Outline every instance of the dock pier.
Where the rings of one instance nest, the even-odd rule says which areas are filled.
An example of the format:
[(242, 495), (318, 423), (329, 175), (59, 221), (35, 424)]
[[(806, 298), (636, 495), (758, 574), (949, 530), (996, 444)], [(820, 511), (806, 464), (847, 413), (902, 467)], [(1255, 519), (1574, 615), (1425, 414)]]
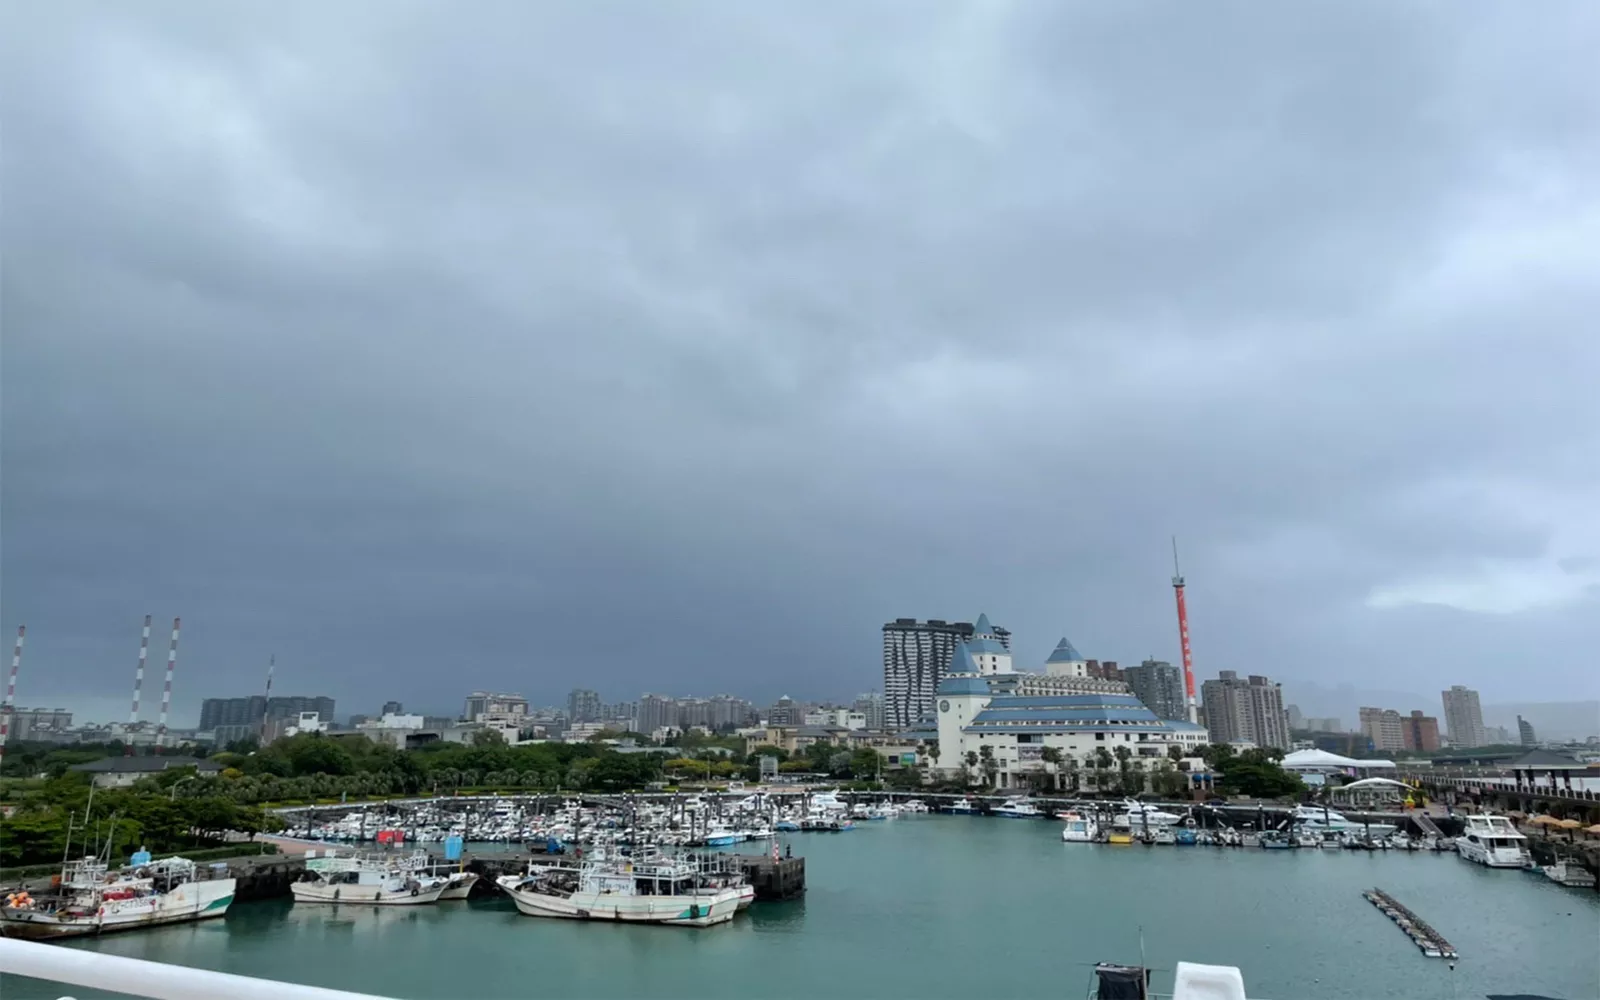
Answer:
[(1453, 946), (1427, 923), (1380, 888), (1373, 888), (1363, 892), (1363, 896), (1394, 922), (1419, 948), (1427, 957), (1439, 957), (1453, 960), (1459, 957)]

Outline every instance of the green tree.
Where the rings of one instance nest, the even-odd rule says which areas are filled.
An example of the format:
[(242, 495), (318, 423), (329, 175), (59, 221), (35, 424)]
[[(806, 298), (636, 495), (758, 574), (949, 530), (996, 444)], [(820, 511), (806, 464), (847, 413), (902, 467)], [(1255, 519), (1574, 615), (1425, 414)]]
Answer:
[(848, 768), (851, 776), (860, 779), (870, 778), (878, 776), (882, 770), (882, 759), (878, 751), (870, 748), (861, 748), (850, 754), (848, 761)]

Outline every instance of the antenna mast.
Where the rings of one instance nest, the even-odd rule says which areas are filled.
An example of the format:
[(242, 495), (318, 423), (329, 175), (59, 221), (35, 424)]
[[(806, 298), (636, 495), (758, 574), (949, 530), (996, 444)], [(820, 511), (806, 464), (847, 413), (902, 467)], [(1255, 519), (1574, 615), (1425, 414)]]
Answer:
[(142, 684), (147, 659), (148, 647), (152, 618), (147, 614), (144, 619), (140, 650), (137, 665), (134, 692), (128, 730), (128, 738), (125, 743), (124, 756), (131, 756), (133, 752), (133, 730), (137, 723), (140, 705)]
[(158, 752), (164, 746), (176, 658), (179, 640), (180, 619), (175, 617), (170, 643), (161, 709), (155, 743)]
[(1198, 714), (1185, 595), (1185, 580), (1179, 567), (1176, 539), (1173, 535), (1172, 543), (1174, 563), (1174, 573), (1172, 583), (1175, 593), (1189, 722), (1198, 724)]
[(11, 722), (15, 712), (15, 702), (14, 693), (25, 637), (25, 626), (19, 626), (14, 650), (14, 654), (3, 704), (0, 704), (0, 763), (3, 763), (5, 745), (8, 739)]

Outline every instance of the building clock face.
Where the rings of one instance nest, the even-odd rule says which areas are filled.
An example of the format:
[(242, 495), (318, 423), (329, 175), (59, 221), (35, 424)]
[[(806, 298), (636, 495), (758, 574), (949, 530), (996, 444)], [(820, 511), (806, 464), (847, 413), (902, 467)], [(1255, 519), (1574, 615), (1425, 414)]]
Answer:
[(939, 707), (941, 712), (948, 712), (950, 709), (950, 702), (947, 700), (941, 700)]

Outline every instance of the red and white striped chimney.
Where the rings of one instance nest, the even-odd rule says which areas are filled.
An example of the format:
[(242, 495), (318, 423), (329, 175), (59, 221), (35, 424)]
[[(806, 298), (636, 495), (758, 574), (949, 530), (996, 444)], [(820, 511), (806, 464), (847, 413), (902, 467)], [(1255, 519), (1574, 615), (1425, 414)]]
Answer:
[(171, 636), (162, 701), (155, 744), (158, 751), (164, 746), (169, 712), (173, 677), (179, 640), (180, 619), (175, 617)]
[(144, 619), (140, 650), (137, 665), (131, 713), (130, 712), (128, 738), (125, 743), (124, 756), (131, 756), (133, 751), (132, 731), (137, 724), (140, 706), (142, 685), (147, 658), (148, 644), (152, 620), (151, 616), (147, 614)]
[(14, 711), (14, 693), (25, 637), (25, 626), (19, 626), (4, 701), (0, 705), (0, 763), (3, 763), (4, 751), (9, 734), (10, 724)]

